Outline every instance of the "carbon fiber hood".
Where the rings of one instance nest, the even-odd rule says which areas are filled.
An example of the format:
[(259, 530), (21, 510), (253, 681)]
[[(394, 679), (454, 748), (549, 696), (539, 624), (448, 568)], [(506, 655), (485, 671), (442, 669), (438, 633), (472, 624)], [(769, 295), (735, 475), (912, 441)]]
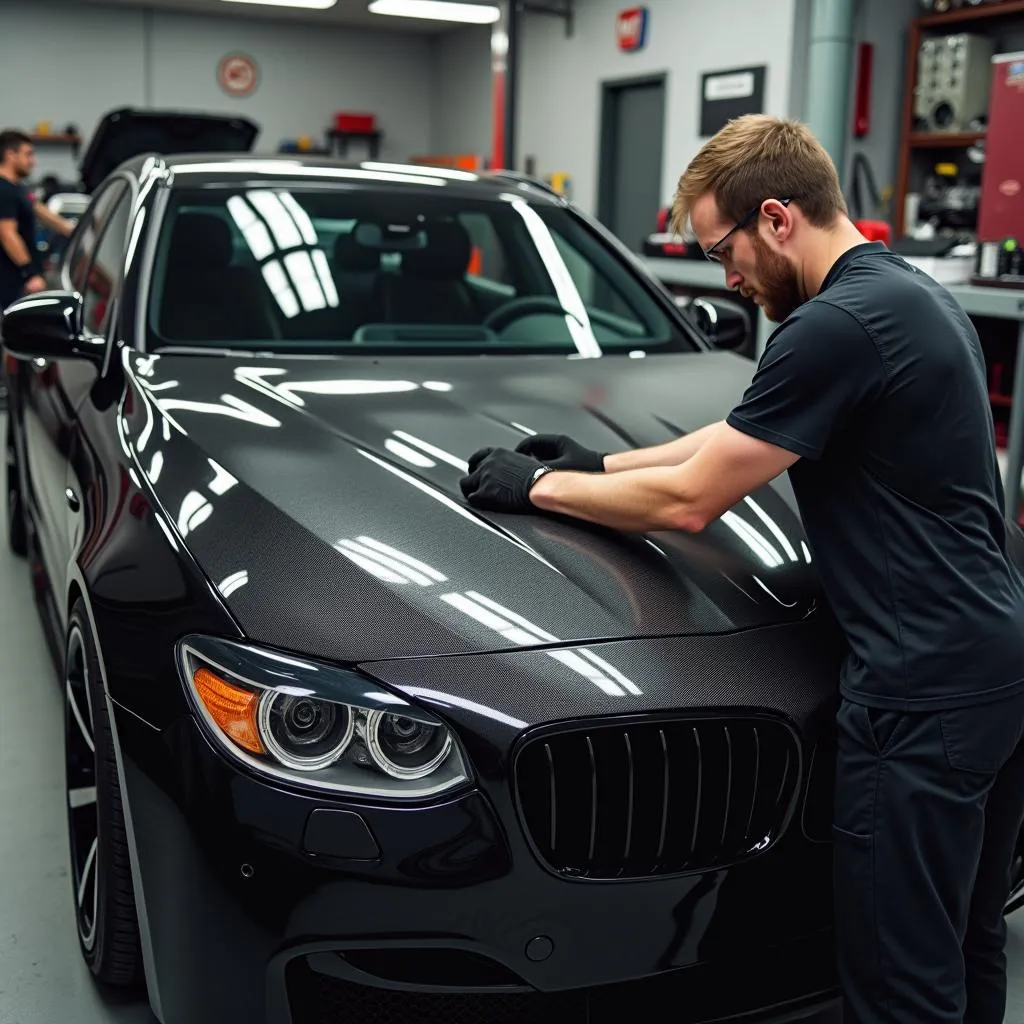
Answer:
[(139, 471), (148, 478), (179, 539), (191, 550), (250, 639), (345, 662), (498, 651), (586, 641), (726, 632), (802, 619), (813, 606), (818, 586), (786, 480), (764, 489), (697, 536), (625, 534), (555, 517), (482, 514), (466, 505), (458, 487), (468, 456), (482, 445), (514, 446), (529, 432), (564, 432), (601, 451), (656, 444), (726, 415), (752, 374), (750, 362), (725, 354), (696, 354), (639, 359), (469, 358), (368, 360), (303, 358), (267, 360), (175, 355), (134, 357), (122, 424)]

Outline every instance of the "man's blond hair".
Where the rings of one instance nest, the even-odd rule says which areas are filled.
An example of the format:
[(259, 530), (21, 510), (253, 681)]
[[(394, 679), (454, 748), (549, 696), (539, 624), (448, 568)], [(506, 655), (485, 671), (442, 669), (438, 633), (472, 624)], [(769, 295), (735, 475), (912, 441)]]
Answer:
[(697, 199), (708, 193), (714, 193), (722, 218), (738, 223), (760, 203), (769, 198), (793, 200), (812, 224), (822, 228), (831, 226), (838, 216), (848, 214), (835, 166), (831, 158), (806, 125), (794, 120), (761, 114), (742, 116), (732, 120), (705, 144), (680, 178), (672, 206), (671, 229), (677, 233), (685, 232), (690, 212)]

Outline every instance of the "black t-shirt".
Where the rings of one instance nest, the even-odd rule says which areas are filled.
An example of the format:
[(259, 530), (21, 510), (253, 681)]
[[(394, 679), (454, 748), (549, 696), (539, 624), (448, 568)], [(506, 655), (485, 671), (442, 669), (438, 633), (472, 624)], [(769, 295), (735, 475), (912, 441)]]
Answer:
[(802, 457), (788, 471), (824, 591), (851, 645), (839, 687), (846, 698), (863, 704), (907, 710), (948, 708), (1006, 697), (1024, 687), (1024, 581), (1008, 557), (1003, 501), (983, 354), (971, 320), (946, 289), (878, 243), (866, 243), (847, 251), (832, 267), (818, 295), (798, 308), (772, 335), (744, 398), (727, 419), (734, 428), (782, 447)]
[[(0, 176), (0, 220), (12, 219), (16, 221), (18, 231), (26, 245), (35, 272), (39, 272), (34, 233), (35, 227), (35, 215), (30, 201), (24, 189)], [(24, 286), (23, 271), (10, 258), (4, 248), (0, 244), (0, 304), (5, 307), (22, 293)]]

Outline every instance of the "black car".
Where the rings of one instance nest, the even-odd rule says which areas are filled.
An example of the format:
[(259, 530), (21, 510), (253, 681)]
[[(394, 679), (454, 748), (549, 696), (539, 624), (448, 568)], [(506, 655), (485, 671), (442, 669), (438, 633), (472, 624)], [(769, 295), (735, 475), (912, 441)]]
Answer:
[(835, 999), (831, 931), (830, 781), (837, 674), (846, 647), (820, 598), (814, 565), (784, 479), (756, 493), (699, 534), (630, 535), (552, 516), (486, 515), (466, 505), (457, 486), (472, 450), (561, 430), (601, 451), (660, 442), (724, 415), (749, 381), (750, 361), (713, 347), (610, 233), (550, 192), (520, 180), (411, 166), (238, 156), (139, 156), (114, 171), (97, 191), (61, 265), (62, 290), (18, 300), (2, 321), (11, 390), (8, 460), (11, 545), (31, 559), (36, 595), (63, 671), (72, 888), (83, 955), (102, 983), (144, 986), (163, 1024), (360, 1021), (610, 1021), (671, 998), (673, 1020), (793, 1019)]

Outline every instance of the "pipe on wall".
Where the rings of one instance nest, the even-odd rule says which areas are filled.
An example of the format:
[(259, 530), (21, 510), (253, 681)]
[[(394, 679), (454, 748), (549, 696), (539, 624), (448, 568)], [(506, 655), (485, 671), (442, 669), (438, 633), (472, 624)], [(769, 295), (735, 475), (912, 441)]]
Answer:
[(508, 2), (500, 4), (501, 16), (492, 28), (490, 44), (491, 48), (492, 98), (490, 168), (505, 168), (505, 146), (506, 142), (505, 125), (507, 54), (508, 50), (507, 15)]
[(804, 119), (831, 157), (842, 178), (847, 143), (850, 83), (853, 56), (855, 0), (811, 0), (811, 23), (804, 111)]
[(523, 13), (521, 0), (507, 0), (506, 24), (507, 44), (505, 65), (504, 156), (504, 166), (508, 169), (515, 169), (517, 165), (516, 138), (518, 55)]

